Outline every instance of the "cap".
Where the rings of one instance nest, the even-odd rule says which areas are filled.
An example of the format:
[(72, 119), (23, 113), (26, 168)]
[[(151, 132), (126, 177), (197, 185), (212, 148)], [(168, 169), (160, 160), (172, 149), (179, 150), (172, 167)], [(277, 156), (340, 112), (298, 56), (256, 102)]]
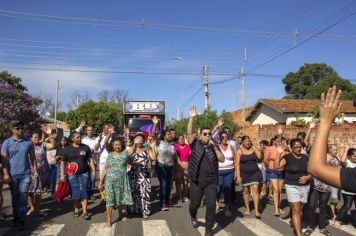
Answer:
[(24, 125), (24, 123), (20, 121), (12, 121), (11, 124), (12, 127), (23, 127)]

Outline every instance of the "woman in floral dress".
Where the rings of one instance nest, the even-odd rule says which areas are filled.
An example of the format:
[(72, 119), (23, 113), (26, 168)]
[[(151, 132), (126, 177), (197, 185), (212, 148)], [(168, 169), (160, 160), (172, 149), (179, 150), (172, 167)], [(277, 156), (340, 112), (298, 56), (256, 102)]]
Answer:
[(124, 205), (133, 205), (131, 191), (128, 178), (127, 171), (128, 153), (125, 149), (125, 144), (122, 140), (117, 138), (113, 138), (111, 142), (107, 145), (107, 149), (109, 153), (107, 161), (102, 174), (100, 178), (99, 189), (103, 189), (104, 180), (105, 178), (106, 204), (106, 227), (110, 228), (112, 224), (111, 221), (112, 208), (116, 206), (119, 212), (119, 220), (125, 221), (128, 219), (122, 215), (122, 210)]
[[(33, 143), (35, 151), (36, 161), (37, 161), (38, 173), (39, 175), (36, 177), (32, 176), (32, 178), (31, 183), (29, 188), (28, 203), (30, 207), (29, 212), (28, 210), (27, 215), (37, 214), (41, 213), (39, 208), (40, 206), (41, 196), (44, 191), (44, 186), (46, 182), (47, 172), (49, 169), (49, 165), (47, 161), (46, 155), (45, 144), (43, 144), (40, 140), (40, 134), (38, 133), (33, 133), (31, 139)], [(33, 167), (31, 165), (31, 171)]]
[(136, 214), (142, 214), (144, 219), (148, 219), (150, 214), (151, 180), (150, 181), (151, 165), (151, 161), (156, 160), (155, 143), (151, 140), (150, 147), (146, 148), (144, 146), (144, 139), (143, 135), (139, 133), (135, 137), (134, 141), (134, 145), (131, 150), (129, 155), (132, 162), (132, 166), (130, 172), (130, 184), (133, 194), (134, 204), (131, 211)]

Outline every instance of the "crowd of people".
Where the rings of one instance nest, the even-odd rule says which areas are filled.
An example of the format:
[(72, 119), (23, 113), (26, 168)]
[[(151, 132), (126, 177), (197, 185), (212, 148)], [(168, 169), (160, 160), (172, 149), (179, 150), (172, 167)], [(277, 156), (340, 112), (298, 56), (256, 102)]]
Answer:
[[(267, 199), (273, 204), (275, 217), (290, 217), (295, 235), (311, 235), (317, 226), (322, 235), (332, 235), (326, 228), (328, 216), (336, 227), (342, 227), (345, 216), (356, 201), (356, 173), (356, 149), (347, 143), (342, 151), (336, 144), (327, 143), (328, 134), (332, 121), (340, 106), (339, 98), (341, 93), (332, 88), (328, 92), (326, 96), (322, 96), (319, 125), (311, 121), (307, 133), (301, 132), (294, 137), (285, 137), (283, 129), (279, 128), (277, 134), (269, 140), (262, 140), (255, 146), (248, 135), (240, 135), (234, 138), (229, 129), (223, 126), (225, 121), (219, 119), (215, 127), (200, 127), (197, 133), (193, 132), (194, 119), (198, 115), (195, 106), (190, 109), (186, 134), (178, 134), (172, 129), (157, 134), (158, 118), (153, 116), (152, 122), (153, 126), (147, 141), (142, 133), (138, 133), (133, 137), (129, 137), (130, 131), (126, 128), (123, 134), (118, 134), (113, 126), (109, 124), (103, 126), (101, 133), (95, 138), (92, 127), (83, 121), (69, 139), (62, 137), (59, 141), (55, 130), (43, 126), (41, 132), (34, 132), (29, 139), (22, 135), (23, 123), (15, 121), (12, 125), (12, 136), (3, 142), (1, 146), (0, 197), (0, 220), (5, 219), (1, 214), (3, 200), (1, 191), (4, 184), (9, 184), (11, 190), (14, 225), (24, 229), (26, 217), (43, 214), (41, 210), (41, 195), (49, 192), (54, 199), (60, 183), (68, 183), (70, 190), (70, 198), (73, 204), (73, 216), (89, 220), (88, 203), (96, 187), (100, 192), (102, 202), (106, 204), (106, 228), (112, 227), (112, 210), (117, 209), (119, 213), (119, 220), (126, 221), (128, 215), (140, 215), (146, 221), (151, 213), (151, 178), (153, 170), (159, 179), (159, 203), (162, 211), (168, 211), (173, 202), (173, 187), (175, 182), (175, 194), (179, 204), (189, 201), (189, 211), (191, 224), (195, 228), (199, 227), (197, 212), (203, 203), (206, 209), (206, 235), (213, 235), (214, 217), (221, 206), (226, 217), (231, 217), (232, 202), (236, 201), (235, 185), (242, 185), (242, 197), (245, 207), (244, 215), (248, 218), (254, 210), (254, 218), (262, 219), (261, 199)], [(283, 211), (281, 203), (284, 189), (290, 206), (289, 214)], [(314, 141), (311, 134), (317, 126), (318, 131)], [(343, 198), (343, 205), (337, 209), (341, 194)], [(249, 208), (251, 197), (253, 201), (253, 209)], [(302, 234), (302, 225), (307, 226)], [(315, 217), (319, 207), (319, 218)], [(96, 179), (100, 180), (95, 188)], [(307, 220), (302, 224), (302, 218)]]

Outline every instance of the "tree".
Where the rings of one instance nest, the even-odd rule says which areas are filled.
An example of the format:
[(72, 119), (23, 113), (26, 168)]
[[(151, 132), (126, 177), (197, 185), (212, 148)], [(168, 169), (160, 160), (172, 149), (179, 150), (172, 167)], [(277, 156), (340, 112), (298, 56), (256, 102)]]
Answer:
[(92, 126), (94, 129), (95, 134), (99, 135), (101, 131), (104, 124), (112, 124), (115, 128), (117, 132), (122, 132), (123, 128), (123, 113), (122, 106), (116, 105), (118, 104), (100, 102), (89, 101), (81, 104), (80, 105), (77, 110), (73, 110), (68, 112), (66, 116), (66, 120), (65, 121), (69, 124), (71, 129), (73, 130), (78, 127), (81, 121), (85, 120), (87, 125)]
[(38, 109), (41, 115), (46, 115), (47, 113), (51, 114), (48, 116), (53, 116), (54, 112), (54, 105), (55, 107), (54, 97), (49, 94), (45, 94), (47, 95), (38, 95), (37, 98), (39, 98), (41, 100), (41, 104), (39, 104)]
[(356, 86), (352, 84), (349, 80), (342, 79), (342, 78), (336, 75), (332, 75), (332, 76), (325, 78), (324, 79), (319, 81), (315, 86), (312, 86), (307, 89), (307, 93), (304, 98), (309, 99), (319, 99), (322, 92), (326, 93), (328, 89), (334, 85), (335, 85), (340, 89), (344, 92), (343, 93), (341, 97), (341, 99), (347, 100), (351, 100), (355, 98), (356, 96)]
[(126, 90), (116, 89), (110, 92), (109, 98), (110, 102), (118, 104), (123, 104), (124, 101), (128, 99), (128, 92)]
[(101, 91), (100, 91), (98, 95), (98, 97), (99, 101), (104, 102), (109, 102), (110, 92), (110, 91), (105, 89)]
[(0, 138), (0, 143), (11, 135), (10, 131), (12, 122), (16, 121), (20, 121), (24, 123), (24, 135), (29, 136), (30, 132), (40, 128), (42, 120), (36, 107), (41, 103), (41, 100), (33, 97), (27, 93), (27, 88), (21, 84), (22, 80), (18, 77), (16, 77), (5, 71), (0, 73), (0, 129), (1, 133)]
[(336, 71), (331, 67), (323, 63), (319, 64), (316, 63), (312, 64), (305, 64), (296, 72), (289, 72), (286, 76), (282, 81), (285, 86), (285, 91), (287, 95), (286, 98), (291, 98), (300, 99), (304, 98), (307, 93), (308, 87), (316, 85), (320, 81), (328, 77), (333, 76), (337, 76)]
[[(209, 111), (205, 110), (204, 113), (198, 115), (194, 123), (193, 131), (195, 132), (199, 129), (197, 128), (208, 127), (212, 129), (213, 129), (219, 117), (216, 111)], [(188, 119), (184, 119), (180, 120), (174, 120), (172, 121), (168, 124), (169, 128), (174, 128), (178, 134), (186, 134), (187, 130)], [(233, 120), (232, 114), (228, 112), (223, 112), (220, 116), (224, 121), (224, 125), (222, 126), (229, 128), (233, 134), (236, 131), (237, 127)]]

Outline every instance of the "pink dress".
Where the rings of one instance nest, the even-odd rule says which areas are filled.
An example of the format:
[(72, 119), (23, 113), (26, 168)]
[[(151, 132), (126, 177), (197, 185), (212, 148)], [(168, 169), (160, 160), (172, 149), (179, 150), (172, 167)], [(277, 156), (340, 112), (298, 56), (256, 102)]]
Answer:
[[(179, 144), (175, 144), (175, 149), (178, 156), (182, 164), (188, 166), (189, 161), (191, 156), (191, 149), (189, 145), (187, 144), (182, 148)], [(182, 167), (177, 164), (175, 170), (175, 175), (176, 179), (187, 179), (188, 177), (188, 173)]]

